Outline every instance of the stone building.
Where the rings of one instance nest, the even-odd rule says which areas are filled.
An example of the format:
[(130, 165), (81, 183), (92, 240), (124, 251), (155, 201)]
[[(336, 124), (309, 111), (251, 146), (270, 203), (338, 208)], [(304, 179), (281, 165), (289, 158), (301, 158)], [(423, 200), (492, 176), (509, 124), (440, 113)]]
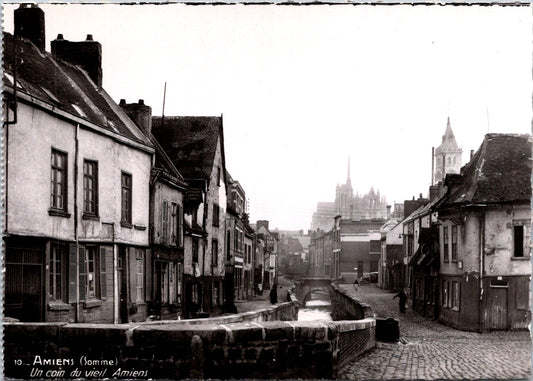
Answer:
[(341, 248), (340, 257), (340, 274), (344, 282), (353, 282), (355, 278), (362, 279), (360, 278), (370, 279), (370, 273), (377, 273), (379, 269), (379, 262), (381, 251), (381, 238), (380, 229), (384, 224), (386, 220), (378, 219), (354, 221), (341, 219), (339, 223)]
[(123, 99), (119, 104), (152, 142), (155, 148), (155, 159), (151, 170), (150, 193), (150, 215), (149, 232), (151, 251), (151, 256), (147, 256), (147, 266), (150, 270), (146, 275), (146, 296), (149, 309), (149, 315), (155, 315), (163, 319), (174, 319), (181, 315), (182, 309), (184, 250), (183, 221), (184, 199), (188, 185), (181, 174), (166, 154), (157, 140), (152, 134), (151, 128), (152, 122), (152, 114), (151, 107), (145, 105), (143, 99), (135, 103), (128, 103)]
[(246, 197), (245, 192), (240, 183), (232, 178), (228, 171), (226, 174), (228, 195), (227, 200), (225, 228), (226, 230), (226, 236), (225, 249), (226, 253), (225, 262), (225, 298), (228, 302), (233, 303), (234, 299), (242, 299), (244, 295), (244, 286), (245, 288), (244, 275), (245, 267), (248, 267), (250, 258), (248, 250), (251, 250), (251, 242), (245, 238), (246, 234), (245, 220), (246, 214)]
[(15, 12), (15, 37), (4, 32), (3, 79), (4, 83), (5, 201), (5, 288), (4, 315), (25, 321), (118, 322), (145, 320), (147, 313), (146, 277), (149, 270), (149, 194), (150, 172), (154, 150), (153, 144), (102, 88), (101, 45), (88, 34), (87, 41), (71, 42), (63, 39), (62, 35), (52, 42), (53, 55), (45, 50), (44, 12), (35, 5), (22, 5)]
[(225, 220), (227, 200), (226, 194), (227, 190), (222, 117), (197, 117), (165, 116), (152, 118), (152, 133), (165, 151), (172, 162), (189, 184), (184, 203), (184, 225), (185, 229), (184, 252), (184, 300), (185, 317), (199, 316), (220, 312), (223, 300), (223, 288), (225, 268)]
[(530, 322), (531, 232), (531, 162), (532, 140), (530, 135), (508, 134), (493, 134), (486, 135), (481, 145), (468, 164), (464, 166), (459, 174), (448, 174), (445, 180), (446, 192), (433, 209), (438, 213), (440, 257), (440, 321), (458, 328), (478, 331), (527, 329)]
[(379, 190), (375, 191), (372, 186), (367, 194), (359, 195), (359, 193), (354, 194), (351, 181), (350, 170), (350, 161), (348, 161), (348, 173), (346, 183), (336, 187), (335, 202), (321, 202), (317, 203), (317, 209), (313, 215), (311, 225), (311, 230), (315, 230), (320, 229), (324, 231), (329, 231), (333, 226), (335, 216), (341, 215), (342, 219), (354, 220), (387, 218), (388, 211), (385, 197), (380, 195)]

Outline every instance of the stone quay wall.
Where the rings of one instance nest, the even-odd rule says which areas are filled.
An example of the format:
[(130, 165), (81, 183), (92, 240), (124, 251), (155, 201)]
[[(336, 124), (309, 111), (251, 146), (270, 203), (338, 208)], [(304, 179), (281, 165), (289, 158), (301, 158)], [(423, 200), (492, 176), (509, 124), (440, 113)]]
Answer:
[[(272, 308), (279, 312), (257, 311), (250, 313), (207, 319), (121, 324), (15, 323), (4, 323), (4, 369), (6, 377), (22, 379), (39, 378), (96, 378), (175, 379), (196, 378), (235, 379), (300, 378), (304, 379), (335, 378), (338, 370), (342, 365), (375, 346), (375, 320), (371, 318), (340, 321), (269, 321), (276, 313), (289, 315), (297, 306), (293, 301)], [(229, 319), (252, 319), (234, 322)]]
[(331, 284), (332, 291), (330, 292), (332, 307), (332, 316), (333, 320), (359, 320), (369, 318), (374, 318), (374, 313), (369, 305), (358, 300), (352, 297), (335, 284)]

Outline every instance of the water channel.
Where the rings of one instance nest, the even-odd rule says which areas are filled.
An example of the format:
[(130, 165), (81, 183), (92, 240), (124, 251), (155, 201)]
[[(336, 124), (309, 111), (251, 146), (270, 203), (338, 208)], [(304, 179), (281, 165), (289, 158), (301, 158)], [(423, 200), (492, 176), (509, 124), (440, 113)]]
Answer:
[(310, 298), (306, 302), (304, 306), (299, 309), (298, 314), (298, 320), (301, 321), (332, 320), (331, 313), (331, 300), (329, 294), (325, 292), (321, 291), (316, 291), (312, 293)]

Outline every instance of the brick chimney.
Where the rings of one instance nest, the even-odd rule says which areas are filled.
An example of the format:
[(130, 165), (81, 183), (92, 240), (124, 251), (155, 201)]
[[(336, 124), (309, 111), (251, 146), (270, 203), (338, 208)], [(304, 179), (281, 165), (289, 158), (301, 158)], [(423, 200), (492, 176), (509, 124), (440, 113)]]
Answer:
[(21, 37), (30, 40), (36, 47), (42, 51), (45, 51), (45, 21), (43, 9), (38, 8), (37, 4), (33, 4), (29, 6), (26, 4), (21, 4), (14, 12), (14, 33), (15, 37)]
[(144, 104), (144, 99), (139, 99), (138, 103), (126, 103), (125, 99), (121, 99), (119, 104), (129, 116), (144, 133), (148, 138), (151, 134), (152, 120), (152, 110), (150, 106)]
[(85, 70), (94, 83), (100, 88), (102, 85), (102, 68), (101, 64), (102, 58), (102, 48), (100, 43), (96, 41), (93, 41), (93, 36), (88, 34), (85, 41), (78, 42), (74, 42), (63, 39), (63, 35), (59, 34), (56, 40), (51, 41), (51, 46), (52, 54), (57, 58), (78, 66)]

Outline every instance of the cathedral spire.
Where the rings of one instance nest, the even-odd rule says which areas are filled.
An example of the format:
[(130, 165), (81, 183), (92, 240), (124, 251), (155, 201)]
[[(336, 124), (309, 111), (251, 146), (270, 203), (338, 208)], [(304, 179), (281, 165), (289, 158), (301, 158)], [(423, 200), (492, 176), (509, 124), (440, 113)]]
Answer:
[(350, 156), (348, 159), (348, 166), (347, 179), (346, 184), (347, 184), (351, 185), (350, 170)]

